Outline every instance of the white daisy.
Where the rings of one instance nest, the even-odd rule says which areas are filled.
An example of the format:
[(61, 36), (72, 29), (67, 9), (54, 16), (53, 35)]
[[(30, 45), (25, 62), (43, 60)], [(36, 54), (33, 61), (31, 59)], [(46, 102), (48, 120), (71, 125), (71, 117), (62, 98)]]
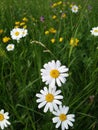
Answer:
[(91, 31), (90, 29), (91, 34), (95, 36), (98, 36), (98, 27), (93, 27)]
[(8, 120), (9, 118), (8, 114), (10, 113), (6, 112), (4, 114), (4, 112), (3, 108), (0, 112), (0, 128), (3, 130), (4, 128), (5, 127), (6, 127), (11, 124)]
[(28, 34), (28, 30), (26, 29), (22, 29), (22, 37), (24, 37)]
[(61, 66), (61, 62), (58, 60), (55, 62), (53, 59), (52, 61), (47, 63), (48, 64), (44, 64), (44, 69), (41, 69), (42, 81), (46, 83), (46, 85), (48, 85), (52, 87), (55, 87), (57, 83), (58, 86), (61, 86), (63, 82), (64, 84), (66, 81), (66, 77), (68, 77), (68, 73), (67, 73), (69, 69), (65, 66), (63, 66), (65, 65)]
[(74, 5), (73, 4), (71, 9), (73, 13), (77, 13), (79, 8), (77, 7), (79, 6)]
[(14, 44), (8, 44), (6, 48), (8, 52), (9, 51), (13, 51), (14, 49)]
[(21, 37), (22, 38), (23, 37), (23, 33), (21, 32), (23, 32), (21, 28), (15, 28), (11, 30), (10, 34), (12, 39), (15, 40), (19, 41)]
[(49, 108), (50, 112), (52, 112), (53, 110), (57, 110), (58, 109), (58, 105), (61, 105), (62, 103), (62, 102), (58, 100), (63, 99), (63, 96), (58, 94), (62, 93), (61, 92), (61, 90), (57, 90), (56, 92), (56, 88), (53, 88), (49, 87), (49, 89), (46, 87), (44, 87), (44, 90), (42, 90), (41, 89), (40, 94), (36, 94), (36, 96), (40, 99), (37, 99), (37, 103), (41, 103), (38, 105), (38, 108), (43, 108), (41, 107), (46, 106), (44, 108), (44, 112), (47, 112)]
[(67, 115), (69, 108), (70, 107), (63, 106), (63, 107), (60, 105), (58, 110), (54, 111), (53, 110), (53, 114), (57, 117), (55, 117), (52, 119), (53, 123), (56, 123), (56, 128), (58, 128), (61, 124), (61, 129), (63, 130), (68, 129), (68, 126), (71, 126), (72, 128), (73, 124), (74, 123), (71, 123), (75, 121), (74, 117), (76, 116), (73, 114), (69, 114)]

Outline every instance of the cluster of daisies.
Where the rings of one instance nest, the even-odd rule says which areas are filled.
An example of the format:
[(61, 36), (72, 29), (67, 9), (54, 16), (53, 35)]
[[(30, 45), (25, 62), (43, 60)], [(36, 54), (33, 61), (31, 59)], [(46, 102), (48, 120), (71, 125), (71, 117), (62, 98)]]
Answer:
[[(44, 65), (42, 70), (41, 68), (41, 72), (42, 80), (46, 85), (41, 91), (40, 89), (40, 93), (37, 93), (36, 96), (38, 99), (36, 100), (38, 104), (39, 103), (38, 107), (39, 109), (43, 107), (44, 107), (44, 110), (42, 110), (46, 113), (48, 111), (49, 111), (55, 116), (52, 119), (53, 123), (56, 123), (56, 128), (60, 127), (61, 124), (61, 129), (63, 130), (68, 129), (68, 126), (73, 126), (73, 123), (71, 123), (75, 121), (74, 117), (76, 116), (73, 114), (67, 114), (69, 109), (69, 107), (64, 105), (62, 105), (62, 101), (60, 101), (64, 98), (63, 97), (61, 94), (61, 90), (58, 90), (58, 87), (60, 87), (66, 82), (66, 78), (67, 78), (69, 74), (68, 73), (69, 69), (64, 65), (61, 65), (61, 62), (59, 60), (55, 61), (53, 60), (45, 64)], [(46, 87), (47, 86), (49, 87)]]
[[(15, 28), (11, 30), (10, 33), (12, 39), (17, 41), (19, 43), (21, 38), (25, 37), (28, 33), (27, 29), (21, 28)], [(15, 45), (13, 44), (8, 44), (6, 48), (8, 52), (9, 51), (13, 51), (15, 47)]]

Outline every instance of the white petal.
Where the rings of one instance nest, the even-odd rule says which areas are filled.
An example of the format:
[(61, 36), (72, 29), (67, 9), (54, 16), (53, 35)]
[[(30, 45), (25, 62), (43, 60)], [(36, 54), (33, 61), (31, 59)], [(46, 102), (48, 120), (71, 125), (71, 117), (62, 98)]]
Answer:
[(61, 90), (57, 90), (54, 95), (56, 96), (57, 95), (61, 93)]
[(61, 95), (57, 95), (59, 96), (55, 96), (55, 99), (63, 99), (63, 96)]
[(43, 96), (43, 95), (38, 93), (37, 95), (36, 93), (36, 97), (42, 98)]
[(61, 122), (62, 121), (58, 121), (56, 125), (56, 129), (57, 128), (60, 126)]
[(66, 129), (68, 129), (68, 125), (66, 121), (64, 121), (63, 124)]
[(41, 98), (36, 100), (37, 103), (45, 101), (45, 98), (43, 97)]
[(66, 78), (65, 78), (61, 76), (58, 77), (61, 82), (64, 83), (66, 82)]
[(38, 109), (39, 108), (43, 107), (46, 103), (46, 101), (43, 102), (38, 105)]
[(63, 104), (62, 103), (61, 101), (54, 99), (54, 101), (53, 102), (59, 105)]
[(66, 119), (67, 124), (72, 127), (73, 125), (73, 123), (71, 121), (67, 120)]
[(59, 78), (56, 78), (57, 85), (60, 86), (61, 86), (61, 82), (60, 82)]
[(56, 110), (58, 110), (58, 106), (53, 102), (53, 108)]
[(58, 59), (56, 62), (56, 66), (57, 70), (61, 65), (61, 63)]
[(53, 88), (54, 86), (55, 88), (55, 79), (52, 79), (52, 82), (48, 85)]
[(52, 119), (53, 123), (55, 123), (59, 121), (59, 117), (55, 117)]
[(69, 110), (69, 107), (65, 107), (64, 105), (64, 113), (67, 114)]
[(44, 109), (45, 114), (48, 110), (49, 108), (49, 107), (48, 103), (47, 103)]
[(70, 75), (67, 73), (61, 73), (60, 76), (64, 77), (68, 77)]

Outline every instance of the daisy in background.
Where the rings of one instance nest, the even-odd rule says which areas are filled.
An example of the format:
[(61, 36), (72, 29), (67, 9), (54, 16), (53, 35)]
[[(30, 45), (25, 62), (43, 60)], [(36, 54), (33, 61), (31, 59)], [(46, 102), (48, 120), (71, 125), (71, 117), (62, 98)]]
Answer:
[(90, 29), (91, 34), (95, 36), (98, 36), (98, 27), (93, 27), (91, 31)]
[(68, 70), (69, 70), (66, 66), (62, 65), (64, 66), (61, 66), (61, 62), (59, 60), (55, 61), (53, 59), (52, 61), (45, 64), (44, 65), (43, 67), (45, 68), (41, 69), (42, 81), (46, 83), (44, 84), (51, 86), (52, 88), (56, 86), (56, 85), (61, 86), (63, 82), (64, 84), (66, 81), (66, 77), (68, 77), (69, 73), (68, 75)]
[(58, 107), (60, 108), (55, 111), (53, 111), (53, 114), (56, 116), (52, 119), (53, 123), (56, 123), (56, 128), (60, 127), (61, 124), (61, 129), (63, 130), (68, 129), (69, 125), (70, 126), (72, 127), (73, 125), (72, 121), (73, 122), (76, 120), (74, 119), (75, 115), (73, 114), (67, 114), (69, 109), (69, 107), (65, 106), (61, 106), (61, 105)]
[(11, 30), (10, 34), (12, 39), (15, 40), (19, 41), (23, 36), (23, 30), (20, 28), (15, 28)]
[(3, 127), (8, 127), (8, 125), (12, 124), (8, 121), (9, 117), (8, 115), (10, 114), (7, 112), (5, 112), (5, 114), (3, 109), (1, 110), (0, 111), (0, 128), (3, 130), (5, 128)]
[(22, 37), (24, 37), (28, 34), (28, 30), (23, 28), (22, 31)]
[(48, 87), (50, 88), (44, 87), (44, 89), (42, 90), (40, 90), (40, 95), (39, 93), (35, 95), (38, 97), (38, 98), (36, 102), (39, 103), (38, 108), (43, 108), (41, 107), (46, 106), (44, 108), (44, 112), (47, 112), (49, 108), (50, 112), (52, 112), (53, 110), (57, 110), (58, 109), (58, 105), (61, 105), (62, 103), (62, 102), (58, 100), (63, 99), (63, 96), (58, 94), (62, 93), (61, 92), (61, 90), (56, 90), (56, 86), (55, 88)]
[(8, 44), (6, 48), (8, 52), (9, 51), (13, 51), (14, 49), (14, 44)]
[(71, 10), (73, 13), (77, 13), (79, 8), (78, 7), (77, 5), (73, 5), (71, 6)]

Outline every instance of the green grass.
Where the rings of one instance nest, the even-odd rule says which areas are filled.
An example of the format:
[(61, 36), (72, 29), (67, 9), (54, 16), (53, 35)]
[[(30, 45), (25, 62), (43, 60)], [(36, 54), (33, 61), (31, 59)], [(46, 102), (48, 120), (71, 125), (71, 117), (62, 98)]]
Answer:
[[(38, 105), (36, 102), (36, 93), (39, 93), (41, 89), (45, 86), (41, 79), (40, 70), (44, 64), (52, 60), (60, 60), (62, 64), (69, 67), (69, 76), (66, 83), (62, 85), (61, 89), (64, 97), (63, 104), (69, 106), (70, 108), (69, 112), (75, 114), (75, 121), (73, 129), (70, 126), (70, 130), (98, 130), (98, 67), (98, 37), (91, 36), (90, 30), (94, 27), (98, 26), (98, 0), (81, 0), (74, 2), (82, 7), (79, 10), (78, 14), (74, 14), (70, 11), (70, 7), (68, 5), (63, 8), (63, 11), (65, 11), (67, 16), (65, 19), (60, 19), (59, 15), (60, 15), (59, 11), (62, 9), (61, 5), (57, 10), (51, 9), (50, 4), (54, 1), (49, 0), (9, 0), (9, 3), (7, 0), (3, 0), (0, 5), (0, 29), (4, 30), (3, 34), (0, 34), (0, 109), (4, 109), (4, 110), (9, 112), (11, 125), (4, 130), (17, 130), (21, 128), (21, 130), (61, 130), (55, 128), (55, 124), (52, 123), (52, 119), (53, 115), (48, 112), (44, 114), (43, 109), (38, 109)], [(2, 43), (2, 38), (5, 36), (10, 36), (10, 32), (14, 27), (16, 21), (22, 21), (23, 16), (24, 17), (28, 18), (27, 27), (28, 31), (28, 35), (18, 43), (12, 39), (9, 43), (15, 44), (15, 50), (9, 53), (6, 49), (7, 43)], [(79, 39), (79, 43), (77, 47), (72, 47), (69, 43), (71, 37), (75, 37)], [(45, 35), (44, 32), (53, 26), (57, 30), (56, 34)], [(45, 16), (45, 21), (43, 24), (40, 20), (40, 16)], [(59, 36), (64, 38), (63, 42), (59, 44)], [(57, 42), (51, 43), (50, 38), (55, 38)], [(53, 20), (52, 17), (53, 15), (57, 15), (57, 20)], [(34, 42), (35, 43), (31, 43), (31, 41), (38, 41), (42, 43), (42, 44)], [(88, 10), (89, 5), (91, 4), (92, 10)], [(94, 96), (91, 102), (90, 96)], [(73, 2), (70, 0), (70, 4)], [(35, 20), (31, 19), (35, 17)], [(53, 2), (58, 2), (56, 0)]]

